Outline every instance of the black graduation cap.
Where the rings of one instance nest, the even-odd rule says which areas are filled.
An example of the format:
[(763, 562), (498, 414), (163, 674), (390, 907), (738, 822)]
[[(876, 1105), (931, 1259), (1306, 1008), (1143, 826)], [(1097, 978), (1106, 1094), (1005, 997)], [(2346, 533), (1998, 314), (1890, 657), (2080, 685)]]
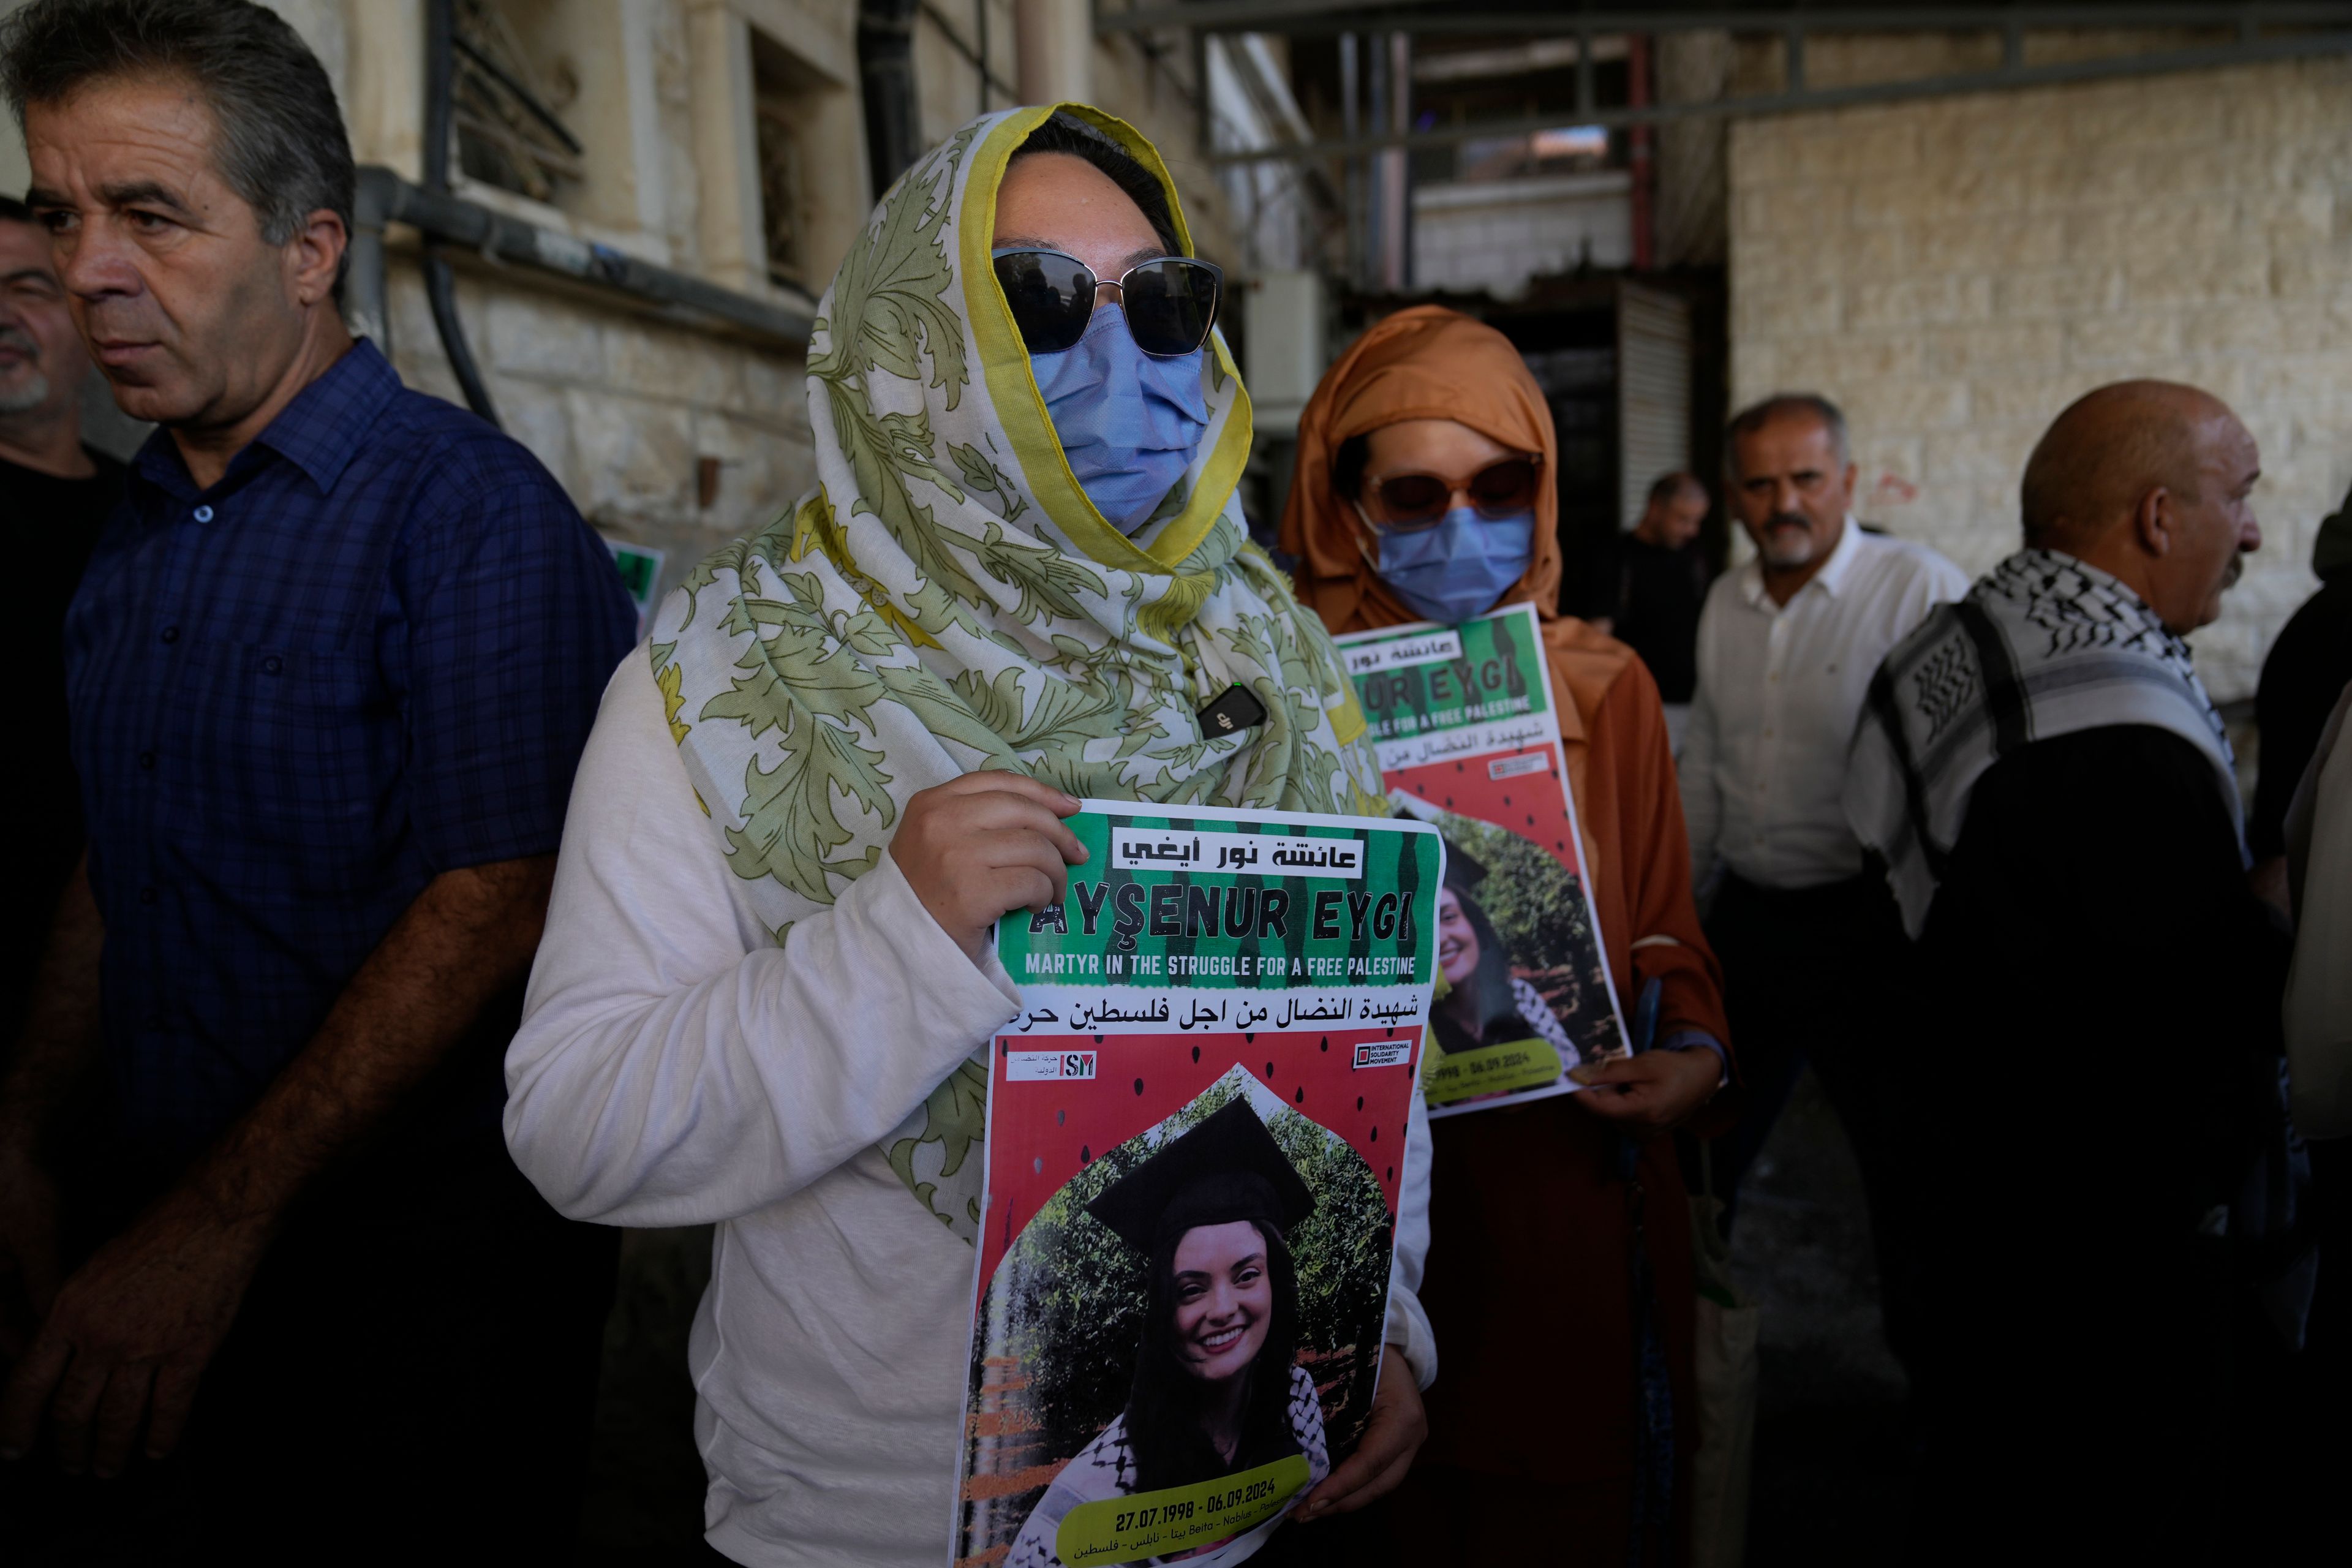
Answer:
[(1089, 1204), (1087, 1211), (1137, 1251), (1149, 1256), (1167, 1238), (1196, 1226), (1247, 1220), (1271, 1224), (1286, 1234), (1315, 1209), (1315, 1198), (1244, 1097), (1237, 1098), (1153, 1154), (1144, 1164), (1118, 1181)]
[(1445, 839), (1446, 859), (1443, 883), (1458, 893), (1473, 893), (1489, 874), (1486, 868), (1451, 839)]
[[(1459, 893), (1473, 892), (1490, 874), (1483, 864), (1465, 851), (1454, 839), (1441, 836), (1445, 850), (1445, 867), (1443, 882)], [(1395, 820), (1417, 822), (1423, 820), (1412, 813), (1401, 809), (1391, 813)]]

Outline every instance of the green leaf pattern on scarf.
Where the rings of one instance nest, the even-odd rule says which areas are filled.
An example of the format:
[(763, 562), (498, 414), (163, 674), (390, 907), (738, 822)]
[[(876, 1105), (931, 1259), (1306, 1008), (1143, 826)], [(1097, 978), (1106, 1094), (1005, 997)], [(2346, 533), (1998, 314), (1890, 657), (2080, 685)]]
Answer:
[[(1337, 653), (1269, 560), (1247, 543), (1234, 499), (1174, 571), (1129, 571), (1096, 563), (1051, 520), (975, 367), (969, 307), (954, 265), (972, 150), (1003, 115), (970, 124), (905, 174), (885, 199), (822, 302), (807, 363), (820, 485), (782, 518), (700, 562), (656, 614), (651, 660), (690, 781), (761, 921), (779, 941), (879, 861), (907, 798), (978, 767), (1021, 771), (1082, 796), (1307, 811), (1380, 810), (1378, 763), (1360, 734), (1342, 743), (1335, 722), (1357, 719)], [(977, 1237), (987, 1077), (984, 1049), (952, 1071), (879, 1147), (917, 1201), (967, 1243)], [(1270, 719), (1244, 736), (1204, 736), (1195, 711), (1234, 682), (1260, 697)], [(1205, 372), (1213, 421), (1186, 494), (1241, 400), (1232, 378)]]

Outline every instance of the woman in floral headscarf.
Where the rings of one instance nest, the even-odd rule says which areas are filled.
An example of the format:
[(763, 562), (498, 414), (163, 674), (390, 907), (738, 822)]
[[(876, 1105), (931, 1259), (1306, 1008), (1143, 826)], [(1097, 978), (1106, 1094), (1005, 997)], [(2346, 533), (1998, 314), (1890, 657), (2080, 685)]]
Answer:
[[(1596, 913), (1622, 1018), (1649, 982), (1660, 984), (1657, 1051), (1575, 1068), (1583, 1092), (1444, 1121), (1436, 1126), (1433, 1252), (1423, 1298), (1447, 1350), (1447, 1377), (1431, 1393), (1431, 1439), (1394, 1511), (1400, 1539), (1412, 1561), (1599, 1563), (1681, 1560), (1686, 1530), (1689, 1457), (1695, 1444), (1694, 1302), (1687, 1198), (1665, 1129), (1689, 1123), (1730, 1073), (1718, 973), (1693, 909), (1687, 846), (1657, 687), (1629, 647), (1555, 610), (1560, 580), (1553, 424), (1540, 392), (1515, 348), (1496, 330), (1441, 307), (1414, 307), (1379, 321), (1328, 373), (1305, 412), (1281, 545), (1297, 557), (1299, 595), (1339, 634), (1425, 619), (1456, 622), (1521, 601), (1538, 606)], [(1657, 1314), (1636, 1303), (1636, 1219), (1640, 1215)], [(1621, 1137), (1641, 1141), (1629, 1182), (1618, 1160)]]
[[(1378, 766), (1328, 637), (1245, 536), (1234, 490), (1250, 444), (1250, 405), (1213, 326), (1217, 275), (1192, 259), (1171, 184), (1148, 142), (1108, 114), (1071, 104), (985, 116), (924, 157), (885, 197), (822, 301), (807, 359), (818, 484), (788, 515), (697, 565), (655, 618), (649, 643), (614, 676), (581, 769), (525, 1021), (509, 1055), (508, 1138), (519, 1163), (567, 1215), (635, 1226), (717, 1222), (713, 1270), (690, 1344), (711, 1544), (743, 1563), (935, 1563), (957, 1470), (984, 1130), (985, 1047), (1018, 999), (986, 938), (997, 915), (1060, 900), (1076, 795), (1317, 812), (1379, 808)], [(1394, 1484), (1419, 1437), (1418, 1394), (1435, 1367), (1412, 1292), (1425, 1237), (1426, 1158), (1407, 1167), (1389, 1370), (1363, 1446), (1300, 1505), (1300, 1518), (1346, 1510)]]

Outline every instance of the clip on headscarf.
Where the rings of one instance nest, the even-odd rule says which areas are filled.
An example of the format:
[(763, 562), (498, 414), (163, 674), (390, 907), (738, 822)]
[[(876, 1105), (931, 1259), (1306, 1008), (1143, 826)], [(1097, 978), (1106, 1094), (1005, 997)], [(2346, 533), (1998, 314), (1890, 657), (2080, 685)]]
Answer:
[(1264, 722), (1268, 716), (1266, 709), (1257, 698), (1236, 683), (1213, 701), (1198, 710), (1197, 716), (1204, 734), (1213, 736), (1232, 734)]

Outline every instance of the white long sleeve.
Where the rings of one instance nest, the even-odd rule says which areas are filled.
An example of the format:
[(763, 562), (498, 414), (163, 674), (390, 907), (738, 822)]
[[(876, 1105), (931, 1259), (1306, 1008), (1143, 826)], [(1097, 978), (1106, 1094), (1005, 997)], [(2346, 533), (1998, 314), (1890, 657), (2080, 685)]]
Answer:
[[(1017, 992), (992, 955), (978, 967), (935, 923), (887, 856), (825, 912), (796, 923), (781, 949), (753, 914), (694, 795), (642, 649), (614, 675), (577, 775), (544, 936), (508, 1066), (507, 1139), (518, 1163), (552, 1205), (572, 1216), (636, 1226), (717, 1221), (711, 1284), (697, 1310), (688, 1363), (698, 1393), (695, 1434), (711, 1479), (705, 1511), (709, 1543), (743, 1563), (936, 1566), (951, 1515), (974, 1286), (974, 1255), (909, 1194), (876, 1144), (1017, 1010)], [(1436, 1368), (1428, 1325), (1415, 1295), (1428, 1241), (1428, 1131), (1418, 1109), (1400, 1207), (1389, 1331), (1425, 1386)]]
[(531, 976), (522, 1026), (508, 1055), (507, 1136), (517, 1162), (555, 1208), (572, 1217), (633, 1226), (682, 1225), (734, 1218), (794, 1195), (883, 1137), (1015, 1012), (1019, 995), (991, 951), (983, 971), (931, 919), (890, 857), (848, 888), (834, 909), (797, 923), (778, 949), (741, 901), (667, 732), (649, 668), (633, 658), (614, 676), (576, 779), (544, 938)]
[(1418, 1297), (1431, 1237), (1430, 1216), (1431, 1173), (1433, 1157), (1426, 1102), (1416, 1091), (1410, 1112), (1405, 1173), (1394, 1230), (1391, 1293), (1383, 1342), (1398, 1348), (1412, 1371), (1418, 1387), (1426, 1391), (1438, 1374), (1438, 1356), (1433, 1330)]

